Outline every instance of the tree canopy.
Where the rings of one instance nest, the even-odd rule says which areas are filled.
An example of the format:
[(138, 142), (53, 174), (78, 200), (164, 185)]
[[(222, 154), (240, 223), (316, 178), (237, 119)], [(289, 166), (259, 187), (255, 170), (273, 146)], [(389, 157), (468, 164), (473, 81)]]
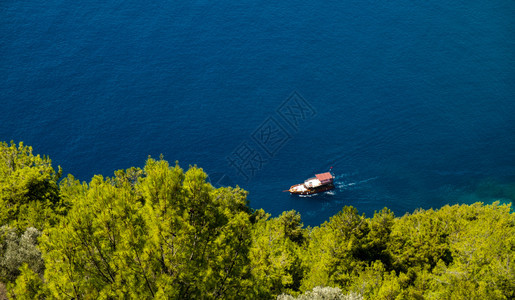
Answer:
[(0, 224), (4, 225), (7, 224), (19, 229), (23, 229), (30, 226), (42, 228), (49, 224), (54, 224), (55, 218), (53, 217), (54, 213), (60, 211), (60, 207), (57, 182), (61, 176), (62, 172), (60, 168), (56, 172), (51, 164), (51, 160), (47, 157), (32, 154), (32, 147), (26, 146), (22, 143), (16, 144), (12, 142), (8, 144), (3, 141), (0, 145), (0, 207), (2, 208), (0, 212)]
[(510, 205), (501, 203), (445, 206), (437, 210), (419, 210), (397, 218), (387, 207), (368, 218), (353, 207), (347, 206), (320, 226), (304, 227), (299, 212), (287, 211), (274, 218), (261, 209), (250, 209), (246, 192), (238, 187), (214, 188), (207, 180), (207, 174), (195, 165), (185, 171), (177, 163), (171, 165), (163, 159), (149, 158), (144, 167), (116, 171), (112, 177), (95, 176), (88, 182), (81, 182), (69, 174), (61, 180), (61, 169), (55, 170), (49, 158), (33, 154), (30, 146), (0, 143), (0, 282), (7, 287), (7, 295), (13, 299), (152, 299), (394, 299), (515, 299), (515, 216)]

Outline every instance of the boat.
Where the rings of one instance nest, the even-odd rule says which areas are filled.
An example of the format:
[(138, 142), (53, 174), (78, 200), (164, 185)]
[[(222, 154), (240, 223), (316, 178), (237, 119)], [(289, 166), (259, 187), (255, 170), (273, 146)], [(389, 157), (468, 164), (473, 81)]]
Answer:
[(313, 177), (306, 180), (303, 183), (292, 185), (288, 191), (292, 194), (301, 195), (309, 195), (313, 194), (327, 191), (331, 190), (335, 188), (333, 181), (334, 181), (334, 176), (329, 171), (325, 173), (317, 174)]

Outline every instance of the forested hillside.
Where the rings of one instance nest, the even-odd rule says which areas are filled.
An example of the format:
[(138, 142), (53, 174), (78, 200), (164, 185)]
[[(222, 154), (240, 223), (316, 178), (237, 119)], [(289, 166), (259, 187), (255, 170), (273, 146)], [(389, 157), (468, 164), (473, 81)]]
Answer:
[(176, 163), (171, 165), (163, 159), (148, 158), (145, 167), (116, 171), (112, 177), (95, 176), (88, 182), (80, 182), (71, 175), (63, 176), (60, 168), (55, 169), (49, 158), (33, 154), (32, 148), (21, 144), (0, 143), (0, 298), (25, 299), (272, 299), (319, 299), (323, 296), (327, 299), (515, 299), (515, 218), (510, 205), (496, 203), (489, 205), (482, 204), (445, 206), (437, 210), (419, 210), (397, 218), (387, 207), (369, 217), (362, 216), (354, 207), (345, 207), (328, 221), (315, 228), (304, 227), (300, 215), (294, 211), (288, 211), (274, 218), (262, 210), (250, 209), (246, 192), (238, 187), (214, 188), (207, 181), (207, 173), (193, 165), (186, 172)]

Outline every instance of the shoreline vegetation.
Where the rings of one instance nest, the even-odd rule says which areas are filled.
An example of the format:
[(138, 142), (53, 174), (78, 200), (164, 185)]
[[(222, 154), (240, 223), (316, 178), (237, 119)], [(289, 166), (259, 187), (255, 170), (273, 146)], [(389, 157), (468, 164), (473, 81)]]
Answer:
[(369, 218), (352, 207), (347, 206), (320, 226), (304, 227), (299, 212), (287, 211), (274, 218), (261, 209), (250, 209), (246, 191), (238, 187), (213, 188), (206, 180), (208, 175), (198, 166), (190, 166), (186, 172), (177, 163), (170, 165), (166, 160), (149, 157), (144, 167), (115, 171), (112, 177), (94, 176), (89, 183), (79, 181), (71, 175), (64, 176), (60, 166), (56, 170), (48, 157), (33, 154), (32, 148), (23, 144), (2, 142), (0, 150), (0, 299), (150, 299), (404, 299), (515, 299), (515, 216), (510, 204), (499, 203), (444, 206), (438, 209), (419, 210), (397, 217), (386, 207)]

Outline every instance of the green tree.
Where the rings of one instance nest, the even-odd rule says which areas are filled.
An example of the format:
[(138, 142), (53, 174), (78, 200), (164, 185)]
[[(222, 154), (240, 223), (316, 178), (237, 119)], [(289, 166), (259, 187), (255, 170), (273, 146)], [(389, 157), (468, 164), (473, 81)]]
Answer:
[(149, 159), (145, 168), (146, 176), (137, 187), (145, 198), (144, 216), (148, 225), (150, 237), (149, 243), (150, 254), (159, 265), (156, 295), (174, 298), (196, 298), (200, 297), (213, 298), (221, 297), (236, 298), (245, 290), (248, 270), (248, 250), (250, 243), (250, 233), (251, 227), (249, 209), (247, 205), (246, 192), (240, 189), (224, 188), (216, 190), (206, 181), (207, 176), (200, 168), (192, 167), (185, 174), (178, 165), (171, 169), (166, 161)]
[(62, 172), (60, 168), (56, 172), (52, 167), (50, 158), (45, 157), (41, 157), (32, 153), (32, 148), (21, 143), (17, 145), (12, 142), (8, 144), (3, 141), (0, 145), (0, 225), (4, 225), (8, 224), (23, 230), (28, 227), (34, 227), (41, 230), (49, 224), (54, 224), (56, 220), (54, 209), (61, 204), (59, 202), (57, 181), (60, 177)]
[(69, 212), (56, 227), (48, 229), (42, 238), (41, 247), (47, 268), (45, 272), (45, 282), (52, 297), (83, 299), (132, 298), (240, 298), (250, 285), (245, 279), (250, 277), (248, 266), (248, 249), (250, 245), (251, 222), (245, 192), (238, 188), (215, 189), (205, 181), (207, 176), (201, 169), (192, 166), (186, 173), (177, 165), (171, 168), (165, 160), (156, 161), (150, 157), (142, 173), (132, 169), (125, 171), (117, 171), (114, 179), (95, 176), (87, 186), (69, 178), (61, 185), (65, 191), (63, 195), (71, 205)]
[(20, 267), (21, 274), (16, 280), (15, 284), (9, 286), (10, 291), (9, 294), (10, 299), (25, 300), (44, 299), (48, 299), (49, 297), (48, 291), (45, 286), (40, 276), (31, 269), (27, 264), (23, 264), (21, 268)]
[(392, 211), (385, 207), (380, 212), (375, 212), (373, 218), (367, 218), (366, 221), (367, 221), (369, 230), (366, 236), (363, 247), (357, 255), (361, 260), (372, 262), (378, 260), (385, 264), (387, 269), (391, 269), (391, 256), (388, 251), (387, 246), (391, 238), (392, 229), (395, 222), (395, 216)]
[(392, 227), (391, 238), (388, 244), (388, 251), (393, 261), (393, 266), (396, 270), (405, 272), (411, 268), (416, 268), (419, 270), (432, 270), (440, 259), (449, 264), (453, 260), (450, 252), (449, 235), (452, 230), (452, 219), (447, 217), (442, 213), (431, 209), (426, 211), (422, 210), (418, 210), (413, 214), (407, 214), (396, 221)]
[[(127, 265), (133, 261), (132, 253), (141, 253), (127, 236), (132, 231), (142, 231), (142, 222), (139, 211), (141, 205), (138, 197), (129, 185), (115, 186), (113, 179), (94, 176), (86, 192), (76, 194), (72, 201), (73, 205), (66, 217), (55, 228), (50, 228), (42, 238), (41, 247), (46, 266), (45, 277), (52, 295), (58, 298), (73, 298), (77, 299), (123, 297), (130, 296), (132, 287), (127, 283), (144, 282), (137, 271), (132, 271)], [(135, 246), (130, 249), (129, 245)]]
[(301, 247), (304, 241), (304, 237), (306, 233), (300, 218), (300, 214), (294, 211), (283, 212), (278, 218), (268, 219), (269, 215), (262, 218), (254, 224), (252, 235), (252, 244), (250, 252), (251, 267), (256, 293), (259, 298), (272, 298), (285, 291), (294, 294), (299, 291), (301, 281), (303, 274), (303, 270), (301, 256)]
[(346, 206), (336, 215), (330, 218), (329, 222), (326, 222), (319, 227), (312, 230), (309, 237), (309, 244), (304, 254), (304, 263), (307, 268), (307, 273), (302, 284), (302, 290), (309, 290), (317, 286), (334, 286), (346, 289), (351, 283), (353, 277), (366, 266), (366, 262), (360, 260), (359, 257), (363, 251), (366, 242), (365, 238), (369, 231), (368, 225), (364, 216), (359, 215), (356, 208), (352, 207)]
[(449, 236), (453, 261), (451, 265), (440, 262), (433, 272), (436, 279), (431, 293), (443, 298), (453, 297), (455, 299), (515, 299), (515, 216), (511, 211), (511, 205), (501, 205), (497, 202), (490, 205), (484, 205), (480, 203), (442, 208), (439, 212), (454, 216), (454, 229)]

